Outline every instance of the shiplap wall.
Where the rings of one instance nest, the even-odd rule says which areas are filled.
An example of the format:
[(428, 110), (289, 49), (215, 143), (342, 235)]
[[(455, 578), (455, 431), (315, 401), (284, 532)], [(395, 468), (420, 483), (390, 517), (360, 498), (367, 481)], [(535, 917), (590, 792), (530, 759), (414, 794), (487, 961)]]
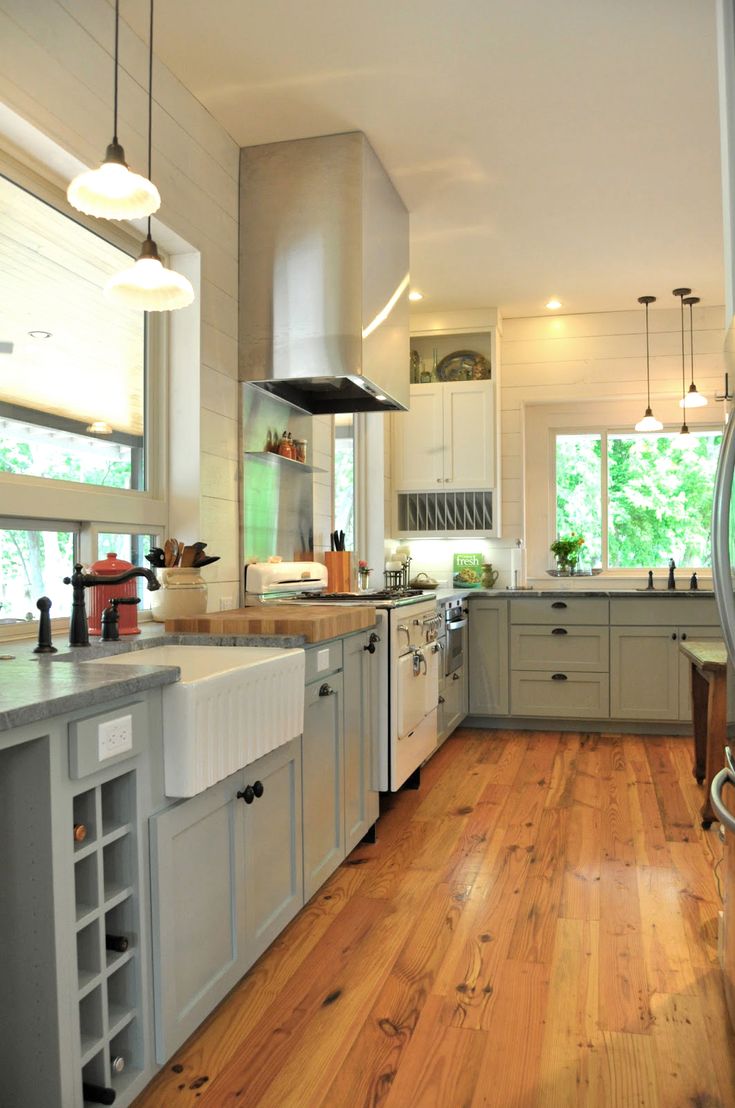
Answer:
[[(642, 307), (626, 311), (504, 319), (501, 353), (501, 483), (503, 536), (501, 540), (412, 541), (415, 566), (446, 580), (454, 549), (479, 550), (501, 570), (500, 586), (509, 584), (510, 549), (518, 538), (528, 539), (538, 546), (543, 540), (527, 531), (525, 523), (527, 492), (532, 483), (548, 485), (549, 471), (528, 472), (524, 442), (528, 406), (564, 404), (568, 407), (592, 403), (600, 423), (605, 423), (607, 412), (616, 420), (621, 401), (632, 401), (642, 416), (645, 408), (645, 319)], [(681, 415), (676, 403), (681, 394), (681, 333), (679, 305), (668, 289), (650, 309), (651, 390), (653, 411), (668, 420)], [(713, 403), (714, 394), (723, 390), (724, 307), (697, 306), (694, 311), (695, 378), (699, 389), (709, 397), (710, 405), (688, 421), (723, 422), (722, 406)], [(466, 327), (469, 332), (477, 325), (476, 313), (455, 313), (446, 316), (446, 327)], [(546, 550), (528, 549), (530, 567), (548, 563)], [(689, 316), (685, 310), (686, 375), (689, 384)], [(416, 313), (411, 320), (412, 332), (426, 327), (427, 314)]]
[[(237, 601), (240, 570), (238, 523), (238, 439), (237, 330), (238, 254), (237, 226), (239, 155), (237, 145), (188, 91), (161, 63), (154, 61), (153, 178), (162, 194), (162, 206), (154, 222), (154, 235), (176, 265), (177, 252), (184, 262), (197, 253), (200, 288), (195, 307), (171, 316), (173, 365), (171, 399), (174, 414), (168, 466), (173, 473), (170, 526), (188, 540), (203, 539), (222, 559), (205, 572), (210, 585), (210, 608), (217, 608), (220, 599)], [(114, 7), (106, 0), (0, 0), (0, 100), (35, 129), (85, 165), (98, 165), (111, 134)], [(147, 46), (122, 22), (120, 37), (120, 139), (134, 168), (146, 165)], [(30, 149), (37, 161), (47, 161), (51, 180), (59, 176), (50, 167), (60, 162)], [(174, 472), (179, 461), (186, 478), (177, 485)], [(196, 312), (196, 327), (182, 317)]]

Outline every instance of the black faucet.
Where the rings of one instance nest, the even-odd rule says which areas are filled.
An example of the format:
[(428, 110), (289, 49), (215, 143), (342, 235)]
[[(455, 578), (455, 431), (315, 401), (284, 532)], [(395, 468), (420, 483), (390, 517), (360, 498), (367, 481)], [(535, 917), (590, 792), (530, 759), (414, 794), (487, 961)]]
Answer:
[(670, 590), (676, 590), (676, 585), (674, 577), (674, 571), (676, 567), (675, 562), (672, 557), (669, 561), (669, 569), (667, 587)]
[(73, 598), (69, 632), (69, 645), (74, 647), (89, 646), (89, 637), (85, 598), (85, 588), (123, 583), (135, 577), (145, 577), (148, 582), (147, 588), (150, 592), (160, 588), (160, 584), (153, 571), (145, 567), (138, 567), (113, 575), (100, 575), (84, 573), (82, 564), (77, 562), (74, 566), (74, 572), (71, 577), (64, 577), (64, 583), (73, 585)]

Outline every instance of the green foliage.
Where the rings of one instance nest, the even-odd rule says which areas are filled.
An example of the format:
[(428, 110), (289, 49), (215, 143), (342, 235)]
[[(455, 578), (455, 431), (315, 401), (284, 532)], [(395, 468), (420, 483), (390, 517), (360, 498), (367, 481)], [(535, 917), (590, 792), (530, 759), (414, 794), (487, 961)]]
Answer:
[[(611, 434), (607, 436), (607, 464), (608, 506), (607, 519), (608, 565), (612, 568), (647, 568), (665, 565), (672, 556), (680, 566), (698, 567), (711, 565), (710, 533), (713, 487), (721, 436), (715, 432), (696, 433), (696, 448), (685, 453), (673, 447), (671, 435)], [(602, 438), (598, 435), (557, 436), (557, 527), (560, 532), (585, 532), (593, 564), (600, 563), (602, 531), (601, 510), (601, 458)]]

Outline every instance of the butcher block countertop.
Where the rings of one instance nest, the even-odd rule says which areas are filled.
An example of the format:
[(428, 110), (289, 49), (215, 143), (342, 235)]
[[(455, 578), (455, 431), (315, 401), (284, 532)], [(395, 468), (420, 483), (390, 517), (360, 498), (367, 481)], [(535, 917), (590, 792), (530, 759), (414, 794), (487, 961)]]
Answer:
[(307, 605), (277, 604), (256, 606), (169, 620), (165, 624), (167, 632), (231, 635), (302, 635), (306, 643), (315, 643), (353, 633), (374, 626), (376, 621), (375, 609), (369, 605), (352, 606), (311, 604)]

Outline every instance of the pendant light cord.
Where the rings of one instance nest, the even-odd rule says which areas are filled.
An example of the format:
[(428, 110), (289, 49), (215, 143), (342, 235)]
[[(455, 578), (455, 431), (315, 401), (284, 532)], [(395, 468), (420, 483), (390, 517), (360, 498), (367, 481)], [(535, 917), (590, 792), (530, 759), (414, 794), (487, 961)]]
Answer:
[(115, 0), (115, 27), (114, 50), (114, 87), (113, 100), (114, 104), (113, 113), (113, 144), (118, 145), (117, 127), (118, 119), (118, 68), (119, 46), (119, 0)]
[[(150, 0), (149, 41), (149, 71), (148, 76), (149, 80), (148, 99), (149, 97), (148, 112), (148, 178), (152, 181), (152, 105), (153, 101), (152, 90), (153, 60), (153, 37), (154, 15), (154, 0)], [(149, 214), (147, 222), (147, 237), (151, 239), (151, 218)]]
[(690, 299), (689, 307), (690, 315), (690, 351), (691, 373), (691, 383), (694, 387), (693, 354), (693, 304)]
[(650, 365), (649, 342), (649, 305), (646, 301), (645, 305), (646, 325), (646, 348), (647, 370), (647, 410), (650, 410), (651, 406), (650, 395)]
[(681, 316), (681, 340), (682, 362), (682, 399), (686, 399), (685, 366), (685, 349), (684, 326), (684, 301), (683, 294), (680, 298)]

